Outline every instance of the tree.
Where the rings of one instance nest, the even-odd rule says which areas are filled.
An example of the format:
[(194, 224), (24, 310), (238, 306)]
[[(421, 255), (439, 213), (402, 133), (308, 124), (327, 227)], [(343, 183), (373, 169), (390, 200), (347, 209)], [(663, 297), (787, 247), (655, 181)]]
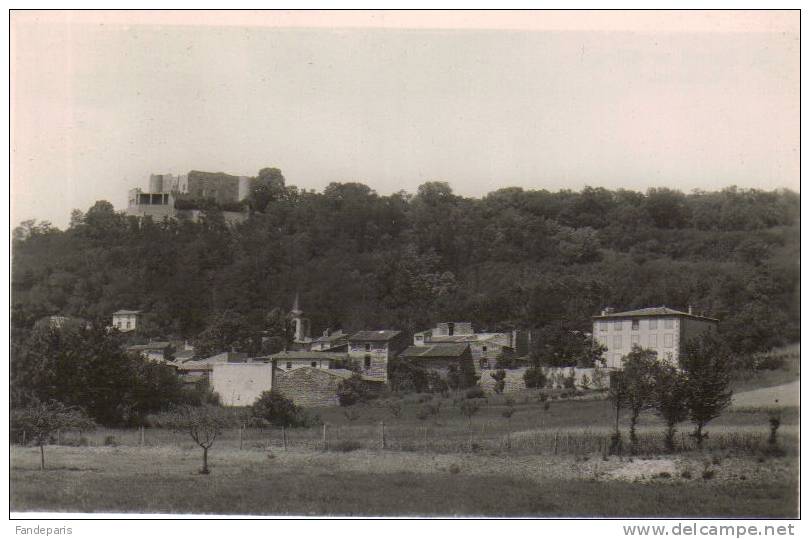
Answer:
[(608, 397), (615, 411), (615, 421), (614, 432), (611, 438), (611, 445), (610, 452), (614, 454), (621, 454), (622, 450), (622, 438), (619, 426), (621, 411), (625, 406), (627, 398), (627, 391), (623, 371), (614, 371), (610, 372)]
[(253, 417), (260, 419), (271, 425), (288, 427), (305, 426), (308, 424), (308, 419), (301, 408), (295, 405), (292, 400), (287, 398), (277, 390), (263, 391), (252, 406), (251, 412)]
[(274, 201), (281, 199), (285, 193), (285, 179), (280, 169), (276, 168), (263, 168), (259, 172), (253, 183), (249, 197), (249, 202), (254, 211), (264, 212), (269, 204)]
[(343, 380), (339, 383), (337, 394), (340, 406), (350, 406), (360, 402), (364, 402), (372, 397), (367, 382), (362, 377), (360, 373), (355, 372), (350, 377)]
[(505, 383), (506, 373), (504, 369), (499, 369), (489, 374), (495, 381), (493, 388), (496, 394), (500, 394), (504, 391), (505, 387)]
[(689, 417), (695, 427), (693, 434), (700, 448), (707, 435), (703, 432), (707, 423), (721, 414), (730, 405), (732, 393), (729, 387), (733, 360), (727, 345), (716, 332), (706, 332), (700, 337), (687, 342), (680, 356), (680, 365), (686, 378), (686, 401), (689, 412)]
[(171, 428), (177, 432), (187, 433), (197, 445), (203, 449), (203, 463), (199, 474), (210, 474), (208, 466), (208, 453), (214, 442), (222, 433), (226, 429), (234, 426), (234, 419), (222, 408), (210, 405), (196, 406), (183, 405), (170, 412), (166, 412), (157, 417), (159, 424)]
[(67, 406), (57, 401), (36, 402), (24, 408), (13, 410), (11, 416), (12, 427), (16, 430), (25, 432), (25, 436), (40, 448), (40, 470), (45, 470), (45, 456), (44, 447), (58, 430), (63, 429), (91, 430), (95, 428), (95, 424), (80, 408)]
[(677, 425), (688, 418), (686, 375), (675, 366), (668, 363), (659, 363), (654, 370), (654, 407), (666, 424), (665, 444), (668, 451), (674, 451), (674, 440)]
[(527, 388), (540, 388), (545, 387), (547, 379), (541, 366), (534, 366), (527, 369), (524, 373), (523, 377)]
[(638, 449), (638, 440), (636, 427), (640, 413), (644, 410), (652, 407), (654, 403), (654, 395), (655, 383), (654, 374), (657, 363), (657, 355), (653, 350), (643, 349), (634, 344), (632, 351), (622, 359), (623, 365), (624, 400), (627, 408), (630, 413), (630, 432), (631, 450), (634, 455)]

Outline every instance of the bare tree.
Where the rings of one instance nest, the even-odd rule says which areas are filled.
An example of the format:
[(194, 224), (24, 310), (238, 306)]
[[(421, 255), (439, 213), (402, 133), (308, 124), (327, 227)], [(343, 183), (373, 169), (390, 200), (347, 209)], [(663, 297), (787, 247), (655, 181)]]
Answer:
[(13, 411), (11, 419), (14, 428), (25, 432), (27, 436), (40, 448), (40, 470), (45, 470), (45, 462), (44, 447), (58, 430), (63, 429), (91, 430), (95, 428), (95, 423), (80, 409), (76, 407), (69, 407), (58, 401), (37, 402), (23, 409)]
[(208, 466), (208, 452), (216, 439), (225, 429), (235, 425), (232, 417), (219, 407), (207, 405), (197, 407), (184, 405), (171, 412), (161, 414), (159, 423), (173, 429), (178, 432), (184, 432), (189, 434), (193, 441), (203, 449), (203, 464), (200, 473), (205, 474), (210, 473)]

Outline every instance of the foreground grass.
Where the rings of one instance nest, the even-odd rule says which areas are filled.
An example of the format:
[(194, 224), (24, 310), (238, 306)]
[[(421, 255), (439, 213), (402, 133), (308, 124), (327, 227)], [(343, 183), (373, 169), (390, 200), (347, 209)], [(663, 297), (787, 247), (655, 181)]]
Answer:
[[(583, 463), (570, 458), (436, 455), (365, 451), (342, 454), (318, 452), (295, 452), (270, 454), (260, 451), (214, 451), (211, 476), (198, 476), (199, 456), (195, 451), (159, 448), (50, 448), (50, 470), (36, 471), (36, 450), (12, 447), (11, 511), (103, 512), (223, 514), (306, 515), (538, 516), (787, 517), (797, 516), (798, 476), (791, 459), (775, 459), (760, 463), (753, 459), (727, 461), (716, 467), (720, 473), (712, 480), (672, 477), (633, 482), (606, 479), (600, 471), (622, 466), (627, 462), (592, 460)], [(699, 456), (693, 462), (696, 471), (702, 465)]]

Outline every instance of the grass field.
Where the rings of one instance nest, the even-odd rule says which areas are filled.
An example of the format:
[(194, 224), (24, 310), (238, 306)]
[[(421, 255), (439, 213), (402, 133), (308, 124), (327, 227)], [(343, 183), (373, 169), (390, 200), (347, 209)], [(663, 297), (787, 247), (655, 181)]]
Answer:
[[(679, 452), (664, 455), (660, 422), (651, 412), (641, 418), (642, 453), (633, 459), (603, 455), (613, 418), (608, 401), (596, 399), (555, 399), (546, 411), (534, 390), (513, 396), (514, 405), (499, 395), (480, 401), (481, 409), (470, 422), (458, 412), (459, 397), (440, 399), (416, 395), (362, 405), (350, 419), (340, 407), (315, 410), (328, 427), (325, 446), (322, 427), (288, 430), (286, 451), (279, 429), (228, 431), (215, 444), (210, 454), (211, 476), (198, 475), (201, 453), (185, 436), (158, 427), (145, 429), (143, 447), (138, 430), (100, 430), (90, 433), (61, 433), (61, 444), (46, 447), (47, 471), (38, 471), (38, 448), (13, 446), (11, 456), (11, 511), (47, 511), (317, 515), (642, 516), (790, 517), (798, 514), (798, 408), (781, 408), (780, 446), (785, 456), (767, 456), (768, 410), (754, 407), (730, 410), (710, 424), (706, 448), (697, 452), (690, 437), (678, 435)], [(419, 410), (441, 402), (439, 414), (420, 420)], [(512, 405), (516, 412), (507, 420), (502, 413)], [(401, 411), (393, 413), (390, 404), (400, 401)]]

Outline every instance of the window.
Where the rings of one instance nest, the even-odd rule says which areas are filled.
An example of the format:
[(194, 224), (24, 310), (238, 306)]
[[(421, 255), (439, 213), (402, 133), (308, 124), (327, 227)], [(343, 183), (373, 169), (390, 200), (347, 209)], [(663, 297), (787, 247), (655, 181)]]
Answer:
[(633, 319), (632, 322), (631, 327), (632, 331), (638, 331), (639, 329), (639, 320), (637, 319)]
[(657, 345), (657, 335), (653, 334), (652, 334), (650, 335), (649, 336), (649, 347), (656, 347)]
[(454, 334), (455, 324), (451, 322), (447, 324), (448, 328), (448, 334), (449, 336), (453, 336)]
[(600, 331), (605, 332), (608, 330), (608, 322), (602, 321), (600, 321), (599, 324)]
[(613, 347), (616, 348), (621, 348), (622, 346), (622, 336), (620, 335), (615, 335), (613, 341)]
[(631, 336), (631, 345), (638, 345), (639, 343), (639, 336), (638, 334), (634, 334), (632, 335)]
[(126, 325), (126, 329), (130, 329), (131, 322), (128, 320), (127, 319)]
[(292, 369), (292, 364), (293, 366), (292, 362), (288, 362), (286, 363), (286, 367), (289, 371), (289, 369)]
[(620, 320), (616, 320), (618, 321), (614, 321), (614, 329), (617, 330), (621, 330), (622, 328), (622, 321)]
[(487, 355), (487, 346), (482, 346), (482, 355), (485, 356)]
[(311, 363), (311, 367), (317, 367), (317, 361), (312, 361)]
[(479, 362), (480, 368), (483, 369), (488, 369), (489, 367), (489, 363), (487, 359), (485, 358), (481, 358)]
[(371, 344), (369, 343), (365, 343), (365, 349), (366, 351), (370, 351), (371, 349)]
[(652, 319), (650, 320), (649, 321), (649, 329), (657, 329), (657, 319)]
[(672, 319), (665, 319), (664, 322), (664, 329), (673, 329), (674, 327), (674, 320)]
[(665, 334), (664, 337), (664, 346), (668, 348), (672, 348), (673, 346), (673, 335), (671, 334)]
[(371, 356), (369, 355), (365, 355), (364, 360), (364, 367), (367, 369), (371, 367)]
[(620, 353), (614, 353), (614, 367), (618, 367), (621, 366), (622, 362), (622, 354)]

